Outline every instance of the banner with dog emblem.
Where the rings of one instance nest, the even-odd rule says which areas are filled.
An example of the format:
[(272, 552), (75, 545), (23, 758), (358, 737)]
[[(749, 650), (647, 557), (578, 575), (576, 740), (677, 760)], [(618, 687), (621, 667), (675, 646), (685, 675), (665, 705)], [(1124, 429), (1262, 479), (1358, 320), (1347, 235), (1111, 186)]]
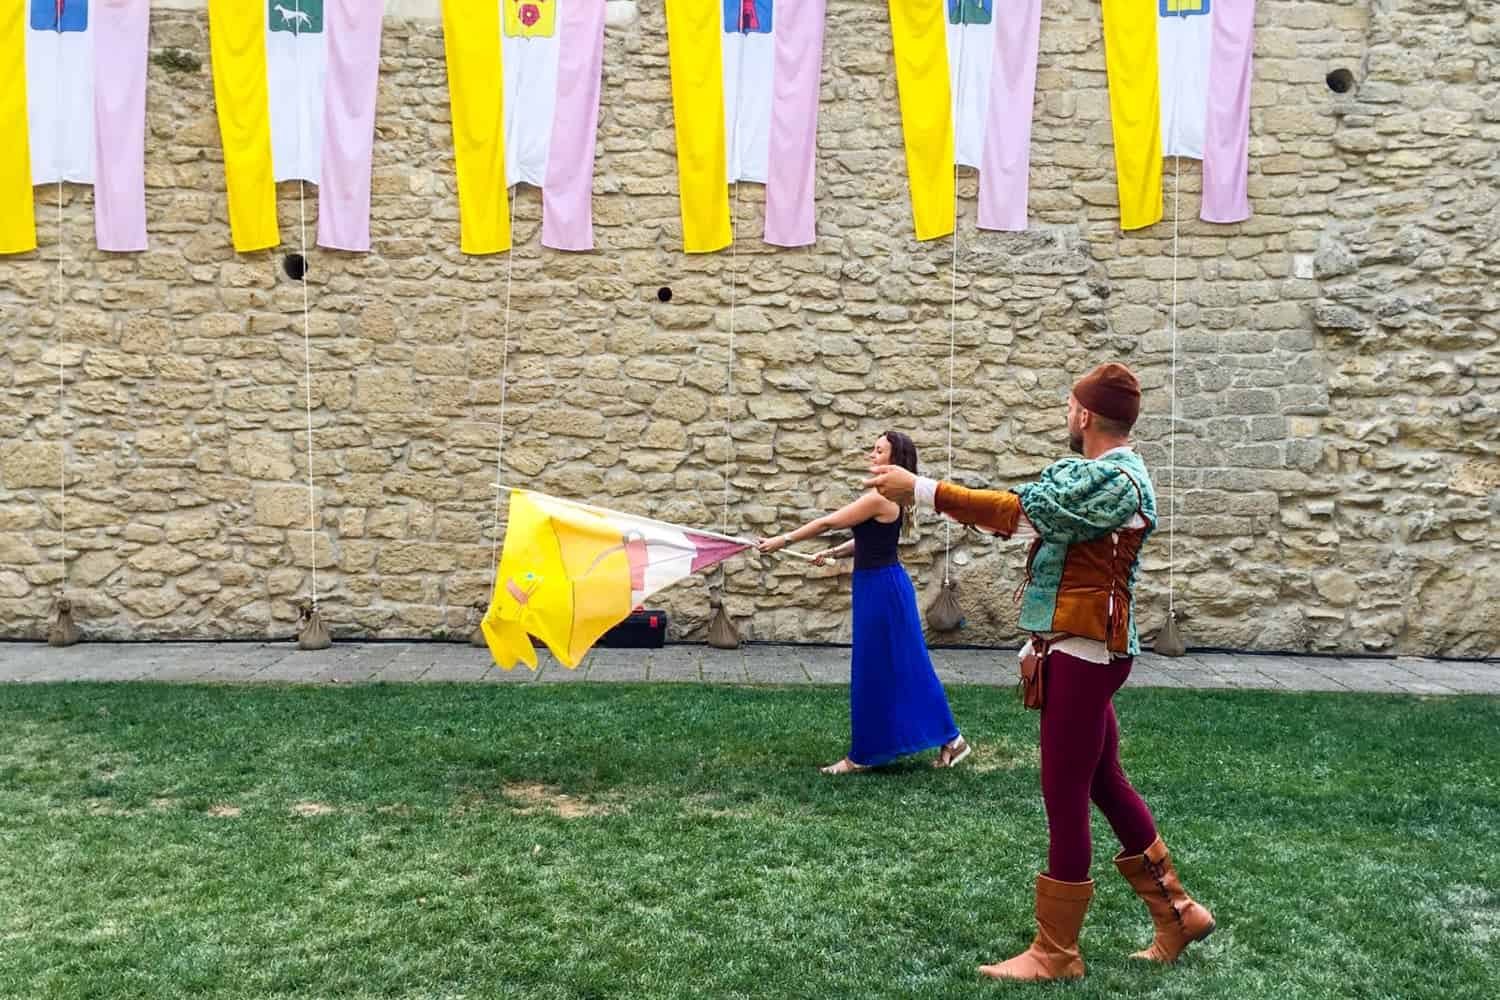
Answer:
[(235, 250), (245, 252), (279, 245), (275, 182), (301, 179), (319, 185), (318, 245), (350, 251), (369, 251), (370, 180), (384, 0), (209, 0), (210, 38), (216, 103), (224, 151), (230, 222)]

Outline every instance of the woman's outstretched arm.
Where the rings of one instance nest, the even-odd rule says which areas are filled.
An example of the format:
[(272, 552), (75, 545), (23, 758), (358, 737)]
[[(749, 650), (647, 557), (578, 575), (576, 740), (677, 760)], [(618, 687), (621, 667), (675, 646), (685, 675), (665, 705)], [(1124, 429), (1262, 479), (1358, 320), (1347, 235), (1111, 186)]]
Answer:
[(818, 536), (829, 531), (850, 528), (867, 520), (879, 513), (883, 508), (884, 501), (878, 494), (870, 492), (842, 508), (808, 522), (789, 533), (762, 540), (758, 547), (762, 553), (775, 552), (789, 544)]

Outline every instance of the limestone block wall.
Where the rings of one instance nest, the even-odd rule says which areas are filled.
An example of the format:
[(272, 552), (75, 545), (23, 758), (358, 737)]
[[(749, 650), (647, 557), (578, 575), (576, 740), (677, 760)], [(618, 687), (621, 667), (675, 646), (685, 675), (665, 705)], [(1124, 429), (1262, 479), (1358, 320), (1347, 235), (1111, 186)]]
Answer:
[[(736, 196), (737, 252), (690, 258), (681, 253), (664, 19), (659, 0), (614, 19), (607, 40), (595, 205), (599, 252), (568, 256), (540, 248), (538, 192), (520, 191), (514, 258), (465, 258), (460, 252), (441, 28), (426, 0), (390, 6), (384, 39), (374, 178), (374, 254), (310, 251), (310, 385), (304, 378), (302, 288), (283, 273), (282, 254), (298, 248), (298, 185), (281, 186), (282, 251), (237, 256), (230, 250), (202, 0), (154, 3), (147, 164), (151, 252), (112, 258), (93, 250), (90, 190), (65, 187), (58, 244), (56, 188), (37, 190), (42, 249), (0, 262), (0, 637), (40, 637), (54, 596), (65, 586), (89, 635), (124, 638), (288, 635), (313, 584), (337, 635), (459, 636), (491, 587), (497, 440), (505, 369), (505, 480), (701, 527), (771, 533), (854, 497), (869, 442), (887, 427), (912, 432), (928, 470), (947, 471), (950, 331), (954, 342), (954, 473), (966, 482), (1005, 487), (1064, 452), (1063, 405), (1070, 380), (1101, 359), (1128, 361), (1148, 386), (1138, 444), (1153, 468), (1166, 517), (1147, 554), (1138, 612), (1148, 633), (1162, 621), (1170, 584), (1190, 642), (1226, 648), (1500, 654), (1500, 107), (1500, 21), (1490, 0), (1262, 0), (1258, 5), (1250, 180), (1254, 218), (1233, 227), (1198, 222), (1198, 164), (1167, 165), (1167, 221), (1142, 232), (1119, 232), (1098, 4), (1088, 0), (1048, 3), (1044, 17), (1032, 153), (1031, 232), (977, 233), (974, 174), (963, 174), (955, 284), (953, 245), (913, 241), (887, 17), (881, 0), (830, 0), (819, 138), (817, 247), (784, 252), (759, 243), (762, 190), (749, 184)], [(730, 608), (753, 638), (803, 641), (847, 639), (848, 575), (748, 557), (732, 562), (724, 583)], [(1012, 640), (1022, 549), (958, 530), (952, 557), (970, 618), (957, 642)], [(703, 635), (711, 574), (662, 596), (680, 637)], [(945, 532), (927, 519), (905, 557), (924, 594), (941, 578)], [(1169, 326), (1177, 246), (1176, 442), (1171, 448), (1173, 356)], [(738, 303), (730, 363), (730, 286)], [(317, 513), (309, 531), (309, 461)]]

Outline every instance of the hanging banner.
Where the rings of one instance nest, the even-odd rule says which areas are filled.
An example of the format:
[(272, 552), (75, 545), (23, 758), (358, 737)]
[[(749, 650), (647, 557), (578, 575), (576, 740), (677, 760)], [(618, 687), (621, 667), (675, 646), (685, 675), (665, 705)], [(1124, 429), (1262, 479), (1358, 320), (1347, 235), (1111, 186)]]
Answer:
[(543, 204), (542, 244), (553, 249), (582, 252), (593, 248), (592, 196), (603, 57), (605, 0), (443, 0), (444, 39), (455, 145), (462, 251), (469, 254), (495, 254), (512, 248), (507, 188), (521, 182), (541, 189)]
[(978, 226), (984, 229), (1013, 231), (1026, 230), (1029, 192), (1029, 157), (1042, 0), (888, 0), (916, 239), (927, 240), (952, 234), (955, 222), (954, 165), (971, 166), (979, 171)]
[(33, 186), (63, 182), (94, 185), (96, 245), (104, 251), (129, 252), (147, 249), (144, 174), (145, 106), (149, 20), (148, 0), (8, 0), (0, 11), (0, 130), (6, 138), (0, 153), (0, 253), (23, 253), (36, 248)]
[(728, 184), (748, 181), (766, 185), (765, 243), (789, 247), (811, 245), (816, 239), (815, 186), (816, 142), (826, 0), (667, 0), (668, 37), (684, 248), (689, 253), (714, 252), (732, 242)]
[(1217, 223), (1239, 222), (1249, 217), (1248, 184), (1249, 111), (1253, 44), (1254, 0), (1102, 0), (1103, 27), (1122, 230), (1142, 229), (1162, 219), (1162, 159), (1168, 156), (1198, 159), (1203, 162), (1202, 220)]
[(276, 182), (301, 179), (319, 185), (318, 245), (361, 253), (369, 250), (370, 181), (384, 0), (209, 0), (210, 41), (216, 106), (223, 145), (232, 239), (238, 253), (278, 246)]

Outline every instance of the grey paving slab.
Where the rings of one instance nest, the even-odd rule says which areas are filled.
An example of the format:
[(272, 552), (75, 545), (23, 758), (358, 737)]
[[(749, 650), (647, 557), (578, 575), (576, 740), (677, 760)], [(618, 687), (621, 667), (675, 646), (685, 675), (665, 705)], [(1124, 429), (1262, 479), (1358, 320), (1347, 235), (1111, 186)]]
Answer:
[[(836, 646), (747, 645), (733, 651), (682, 643), (655, 650), (595, 649), (576, 670), (569, 670), (539, 649), (537, 673), (523, 667), (508, 672), (495, 668), (486, 650), (459, 643), (338, 643), (328, 651), (302, 652), (290, 643), (86, 643), (60, 650), (38, 643), (0, 643), (0, 682), (129, 681), (236, 683), (524, 683), (629, 682), (793, 684), (846, 684), (851, 650)], [(1330, 657), (1197, 653), (1178, 658), (1141, 655), (1130, 680), (1137, 687), (1405, 693), (1421, 695), (1500, 694), (1500, 662), (1448, 661), (1419, 658)], [(1014, 683), (1015, 649), (949, 649), (933, 648), (932, 660), (944, 684), (1008, 686)]]
[(722, 650), (711, 648), (706, 649), (700, 662), (700, 674), (705, 683), (745, 683), (749, 680), (745, 662), (745, 654), (743, 650)]
[(799, 661), (811, 682), (815, 684), (840, 684), (848, 682), (851, 668), (850, 650), (837, 649), (819, 649)]
[[(365, 682), (381, 684), (413, 683), (423, 680), (434, 664), (433, 658), (422, 655), (421, 649), (403, 646), (398, 648), (397, 654), (376, 665), (365, 678)], [(480, 650), (473, 650), (480, 656), (484, 655)]]
[[(941, 682), (946, 686), (963, 686), (967, 685), (994, 686), (1000, 681), (996, 676), (989, 674), (973, 674), (947, 666), (935, 664), (937, 674)], [(847, 681), (847, 675), (843, 680)]]
[(353, 682), (371, 673), (365, 664), (382, 655), (377, 645), (368, 648), (335, 646), (328, 649), (311, 651), (292, 649), (278, 659), (263, 665), (250, 679), (260, 682), (281, 683), (302, 683)]
[(214, 646), (186, 649), (158, 658), (152, 671), (142, 679), (157, 682), (185, 682), (208, 683), (250, 681), (269, 665), (280, 660), (291, 652), (289, 645), (276, 648), (264, 645)]
[(1425, 680), (1440, 683), (1447, 683), (1466, 688), (1470, 685), (1493, 676), (1488, 672), (1449, 664), (1429, 664), (1418, 670), (1407, 671)]
[(1133, 669), (1127, 686), (1142, 687), (1152, 687), (1181, 688), (1186, 686), (1181, 675), (1171, 672), (1142, 667)]
[(47, 653), (55, 652), (47, 647), (37, 643), (0, 643), (0, 683), (24, 681), (35, 673), (45, 671), (47, 667)]
[(1016, 651), (1011, 649), (993, 650), (936, 650), (933, 657), (934, 665), (945, 684), (954, 685), (1008, 686), (1016, 682), (1018, 663)]
[(1404, 693), (1426, 695), (1451, 695), (1464, 693), (1449, 685), (1426, 681), (1418, 679), (1413, 681), (1403, 683), (1400, 690)]
[[(592, 662), (588, 657), (576, 667), (569, 668), (551, 656), (547, 655), (538, 658), (538, 672), (530, 678), (538, 683), (575, 683), (588, 680), (592, 672)], [(490, 673), (504, 675), (508, 672), (493, 666)], [(512, 674), (521, 674), (530, 675), (530, 672), (518, 667)], [(510, 678), (522, 680), (528, 679), (523, 676)], [(504, 680), (506, 677), (500, 677), (493, 680)]]
[(395, 662), (390, 669), (399, 676), (421, 670), (419, 681), (423, 683), (472, 683), (505, 682), (525, 683), (534, 680), (545, 660), (545, 651), (538, 650), (538, 672), (521, 663), (509, 672), (496, 667), (489, 650), (464, 643), (443, 644), (410, 644), (412, 653)]
[(295, 655), (298, 651), (289, 643), (276, 646), (261, 647), (251, 651), (233, 651), (231, 655), (218, 657), (208, 654), (183, 659), (183, 664), (196, 662), (207, 665), (207, 670), (195, 679), (209, 683), (246, 683), (255, 682), (267, 668)]
[(747, 651), (746, 666), (750, 682), (754, 684), (801, 684), (810, 683), (809, 675), (799, 658), (781, 653), (774, 656), (762, 657)]
[[(493, 664), (487, 664), (482, 671), (475, 675), (449, 676), (444, 678), (444, 682), (455, 683), (470, 682), (484, 684), (523, 685), (554, 681), (561, 678), (549, 676), (549, 668), (539, 662), (535, 670), (522, 663), (507, 671)], [(423, 682), (427, 682), (430, 678), (424, 677)]]
[(609, 655), (601, 655), (590, 663), (589, 680), (606, 681), (643, 682), (647, 680), (650, 663), (650, 656), (639, 653), (630, 657), (619, 655), (620, 651), (609, 651)]
[(701, 647), (682, 645), (676, 645), (653, 651), (647, 662), (647, 680), (654, 682), (671, 682), (676, 683), (701, 681), (701, 670), (700, 665)]
[(1192, 672), (1217, 669), (1220, 664), (1217, 657), (1207, 656), (1199, 656), (1165, 657), (1147, 653), (1137, 658), (1140, 665), (1167, 672)]
[(702, 681), (700, 655), (697, 650), (691, 647), (676, 647), (668, 650), (659, 651), (649, 659), (647, 679), (652, 682), (695, 683)]
[(1234, 689), (1236, 685), (1231, 677), (1214, 670), (1205, 670), (1192, 675), (1191, 684), (1184, 678), (1183, 686), (1205, 689)]
[(1275, 678), (1251, 669), (1243, 669), (1230, 672), (1216, 672), (1218, 676), (1227, 680), (1230, 686), (1237, 689), (1256, 690), (1275, 690), (1282, 687), (1281, 682)]
[[(495, 670), (492, 664), (481, 657), (471, 661), (443, 658), (429, 663), (419, 679), (424, 683), (478, 683), (501, 680), (529, 680), (533, 675), (529, 668), (522, 665), (509, 672)], [(505, 676), (490, 677), (491, 673)]]
[(648, 679), (654, 683), (702, 683), (701, 669), (695, 664), (672, 664), (670, 665), (653, 665)]
[(1349, 684), (1348, 690), (1360, 693), (1395, 694), (1408, 693), (1403, 685), (1382, 677), (1360, 677)]

